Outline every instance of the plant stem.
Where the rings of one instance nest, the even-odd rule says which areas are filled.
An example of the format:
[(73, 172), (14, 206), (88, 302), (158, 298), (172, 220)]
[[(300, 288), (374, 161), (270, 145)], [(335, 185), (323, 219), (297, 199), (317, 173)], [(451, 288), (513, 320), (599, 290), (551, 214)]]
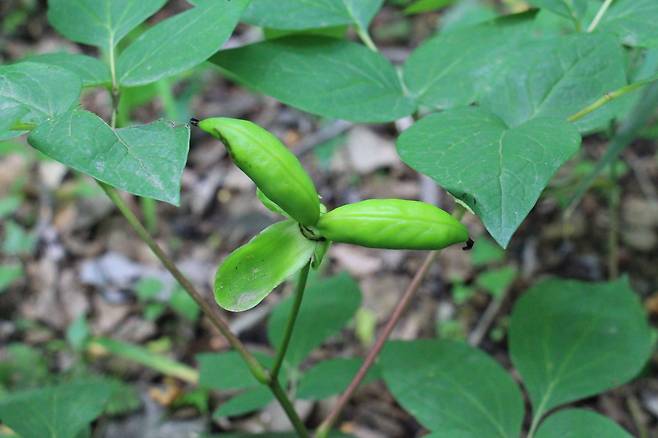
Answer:
[(620, 190), (617, 183), (616, 159), (610, 165), (610, 176), (612, 183), (612, 187), (609, 194), (609, 215), (610, 221), (608, 233), (608, 274), (610, 281), (615, 280), (619, 275), (619, 225), (620, 221), (619, 216), (620, 194)]
[(595, 29), (598, 25), (610, 6), (612, 2), (612, 0), (605, 0), (603, 4), (602, 4), (594, 18), (591, 23), (587, 29), (587, 32), (590, 33), (595, 30)]
[(370, 36), (367, 30), (362, 27), (363, 26), (358, 25), (357, 28), (357, 33), (359, 37), (366, 46), (370, 49), (375, 52), (378, 52), (378, 47), (377, 49), (376, 45)]
[[(438, 253), (437, 251), (432, 251), (427, 254), (421, 266), (404, 292), (375, 343), (367, 354), (364, 362), (350, 383), (347, 389), (343, 392), (325, 420), (321, 424), (315, 434), (315, 438), (326, 438), (330, 430), (338, 418), (338, 416), (363, 380), (376, 359), (388, 338), (407, 308)], [(464, 207), (457, 205), (452, 215), (459, 220), (463, 217), (465, 211)]]
[(281, 368), (291, 339), (294, 327), (301, 305), (308, 277), (310, 266), (310, 260), (300, 272), (298, 278), (295, 290), (295, 297), (291, 311), (287, 321), (287, 324), (282, 342), (278, 350), (274, 365), (270, 373), (271, 382), (277, 380)]
[(578, 121), (613, 100), (658, 80), (658, 74), (637, 82), (626, 85), (614, 91), (607, 93), (596, 101), (570, 116), (567, 120), (570, 122)]

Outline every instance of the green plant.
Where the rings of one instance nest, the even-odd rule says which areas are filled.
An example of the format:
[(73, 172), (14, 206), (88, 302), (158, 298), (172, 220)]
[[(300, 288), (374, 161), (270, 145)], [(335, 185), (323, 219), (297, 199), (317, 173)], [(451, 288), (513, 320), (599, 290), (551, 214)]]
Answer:
[[(331, 294), (304, 293), (311, 266), (318, 267), (331, 239), (373, 247), (436, 249), (469, 239), (459, 220), (466, 210), (474, 212), (500, 247), (506, 247), (558, 169), (578, 152), (583, 135), (616, 131), (616, 120), (624, 120), (608, 151), (572, 197), (572, 207), (602, 169), (609, 166), (648, 122), (656, 103), (657, 64), (650, 49), (658, 46), (656, 0), (531, 0), (538, 10), (491, 18), (492, 11), (449, 26), (416, 48), (400, 69), (380, 54), (367, 29), (383, 0), (192, 0), (192, 8), (147, 28), (133, 39), (129, 35), (164, 5), (165, 0), (49, 0), (48, 21), (70, 40), (100, 48), (101, 59), (70, 53), (46, 54), (0, 67), (0, 141), (27, 134), (28, 143), (45, 155), (95, 179), (133, 228), (236, 351), (213, 357), (200, 357), (199, 383), (206, 387), (244, 391), (216, 414), (227, 415), (258, 408), (274, 398), (281, 404), (299, 436), (310, 435), (291, 403), (294, 396), (325, 397), (347, 386), (316, 436), (326, 436), (354, 391), (369, 374), (390, 333), (411, 300), (437, 254), (430, 252), (363, 362), (336, 360), (305, 372), (300, 365), (312, 349), (346, 324), (359, 304), (335, 308), (342, 316), (326, 323), (326, 333), (314, 324), (316, 315), (328, 314), (330, 299), (353, 287), (342, 285)], [(196, 289), (154, 240), (153, 201), (143, 201), (150, 226), (144, 227), (117, 190), (178, 205), (180, 198), (180, 180), (187, 158), (191, 128), (168, 120), (129, 126), (128, 109), (145, 95), (167, 89), (167, 81), (209, 59), (227, 78), (318, 116), (368, 123), (386, 123), (411, 116), (417, 120), (398, 138), (397, 147), (403, 162), (433, 179), (459, 202), (452, 216), (429, 205), (397, 200), (370, 200), (323, 212), (314, 185), (295, 157), (275, 137), (249, 122), (223, 118), (203, 120), (199, 125), (224, 142), (236, 164), (257, 183), (259, 197), (267, 207), (290, 218), (273, 225), (230, 255), (217, 270), (215, 300), (226, 309), (238, 311), (253, 307), (290, 276), (299, 272), (295, 293), (273, 313), (268, 330), (275, 357), (253, 354), (232, 332), (216, 304)], [(530, 437), (558, 437), (564, 428), (578, 428), (584, 437), (602, 433), (624, 436), (610, 421), (579, 410), (562, 411), (541, 422), (548, 411), (632, 379), (646, 361), (651, 344), (645, 317), (626, 282), (595, 285), (556, 280), (538, 284), (517, 303), (511, 320), (511, 359), (521, 374), (533, 406)], [(524, 413), (519, 390), (501, 367), (483, 353), (461, 344), (438, 341), (416, 341), (386, 345), (380, 368), (391, 393), (437, 436), (519, 436)], [(55, 399), (67, 404), (64, 413), (78, 410), (70, 388), (51, 387), (13, 396), (0, 402), (0, 419), (25, 436), (43, 436), (18, 413), (26, 406), (50, 406)], [(218, 52), (240, 20), (265, 28), (265, 41)], [(106, 89), (112, 100), (108, 122), (80, 106), (81, 92), (88, 88)], [(3, 251), (14, 256), (30, 251), (35, 241), (19, 225), (5, 222)], [(106, 391), (98, 389), (77, 421), (64, 424), (60, 436), (75, 436), (102, 411)], [(196, 380), (190, 370), (143, 355), (143, 351), (120, 346), (113, 351), (165, 373), (180, 369), (188, 381)], [(516, 272), (498, 270), (483, 277), (479, 286), (502, 295)], [(1, 271), (0, 291), (16, 280), (23, 270), (14, 262)], [(448, 1), (413, 2), (407, 12), (447, 7)], [(21, 199), (9, 198), (0, 207), (0, 218), (12, 215)], [(327, 390), (317, 375), (333, 376), (342, 383)], [(363, 44), (347, 41), (346, 27), (353, 27)], [(226, 382), (214, 368), (235, 372), (238, 376)], [(177, 113), (165, 91), (170, 117)], [(247, 370), (236, 367), (238, 357), (247, 364)], [(499, 257), (492, 251), (484, 259)], [(344, 377), (358, 369), (351, 380)]]

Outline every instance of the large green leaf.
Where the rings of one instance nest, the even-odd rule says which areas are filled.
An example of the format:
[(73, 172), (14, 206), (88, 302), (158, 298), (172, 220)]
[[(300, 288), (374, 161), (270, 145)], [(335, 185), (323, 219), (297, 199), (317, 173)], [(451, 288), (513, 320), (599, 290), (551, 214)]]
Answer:
[(584, 15), (587, 11), (588, 3), (589, 0), (529, 0), (529, 3), (535, 6), (549, 10), (564, 17), (569, 18), (578, 22)]
[(101, 414), (110, 396), (110, 388), (106, 383), (97, 381), (71, 383), (14, 393), (0, 400), (0, 420), (24, 438), (41, 438), (45, 437), (62, 438), (75, 438), (79, 432)]
[(626, 279), (608, 283), (591, 283), (554, 279), (539, 283), (518, 300), (512, 314), (510, 328), (510, 350), (513, 363), (521, 375), (533, 406), (535, 419), (556, 406), (590, 396), (624, 383), (636, 375), (650, 356), (651, 348), (651, 334), (642, 305)]
[(190, 132), (187, 126), (176, 126), (164, 121), (159, 121), (146, 125), (140, 125), (114, 130), (95, 114), (79, 109), (74, 109), (39, 126), (27, 137), (30, 144), (48, 156), (75, 169), (113, 186), (137, 195), (157, 199), (178, 205), (180, 193), (180, 182), (183, 169), (186, 163)]
[(557, 169), (576, 152), (580, 143), (580, 137), (574, 126), (562, 120), (553, 118), (537, 118), (510, 129), (501, 119), (482, 108), (471, 107), (454, 109), (425, 117), (406, 131), (399, 137), (397, 145), (402, 160), (416, 170), (433, 178), (438, 184), (463, 201), (479, 216), (490, 233), (501, 246), (505, 247), (513, 234), (535, 204), (541, 193)]
[(616, 0), (604, 16), (599, 26), (600, 29), (613, 31), (620, 36), (625, 44), (642, 47), (658, 47), (658, 33), (656, 30), (656, 23), (658, 20), (658, 2), (654, 0)]
[(331, 38), (314, 36), (297, 36), (278, 39), (220, 52), (211, 59), (228, 76), (244, 85), (271, 96), (285, 103), (321, 116), (363, 122), (386, 122), (410, 115), (416, 109), (413, 100), (405, 96), (395, 69), (385, 58), (361, 45)]
[(608, 438), (632, 438), (632, 436), (613, 421), (601, 415), (591, 411), (580, 409), (570, 409), (557, 412), (546, 419), (539, 428), (535, 436), (537, 438), (578, 438), (585, 437)]
[(25, 132), (8, 130), (14, 122), (19, 121), (37, 125), (52, 117), (66, 112), (73, 106), (78, 104), (81, 88), (81, 81), (77, 76), (68, 70), (57, 66), (28, 62), (0, 67), (0, 121), (0, 139), (4, 139), (19, 136)]
[(432, 436), (446, 438), (517, 438), (520, 434), (524, 411), (523, 402), (519, 388), (503, 368), (486, 354), (461, 342), (426, 340), (408, 342), (396, 341), (386, 344), (381, 356), (381, 364), (384, 380), (395, 399), (425, 427), (435, 432)]
[[(355, 314), (361, 302), (361, 294), (357, 283), (348, 274), (341, 274), (330, 278), (311, 281), (307, 287), (289, 346), (285, 360), (292, 367), (298, 366), (308, 355), (311, 351), (318, 347), (330, 337), (340, 332)], [(272, 312), (267, 325), (267, 334), (271, 345), (276, 349), (281, 345), (294, 297), (289, 297), (278, 305)]]
[(515, 51), (517, 46), (533, 37), (531, 15), (521, 15), (449, 32), (443, 33), (427, 41), (412, 53), (404, 66), (404, 79), (410, 94), (422, 105), (434, 108), (447, 108), (469, 104), (477, 100), (482, 92), (488, 86), (488, 81), (504, 62), (509, 55)]
[(383, 0), (257, 0), (251, 2), (243, 18), (247, 23), (274, 29), (299, 30), (321, 28), (343, 25), (356, 24), (361, 27), (366, 28), (374, 16), (381, 7)]
[(287, 220), (272, 225), (263, 231), (246, 244), (237, 249), (228, 256), (219, 267), (216, 275), (214, 289), (216, 301), (223, 308), (232, 311), (242, 311), (250, 309), (259, 303), (276, 287), (301, 269), (311, 258), (315, 248), (316, 242), (306, 239), (300, 231), (298, 222)]
[[(229, 390), (250, 388), (259, 386), (260, 384), (252, 374), (242, 358), (237, 352), (233, 351), (219, 353), (203, 353), (196, 356), (199, 366), (199, 384), (205, 388), (221, 390)], [(270, 367), (274, 364), (272, 357), (259, 352), (252, 353), (260, 363), (266, 367)]]
[(162, 7), (167, 0), (48, 0), (48, 20), (61, 34), (76, 42), (93, 45), (100, 47), (108, 52), (114, 48), (123, 37)]
[(111, 81), (110, 71), (107, 65), (96, 58), (81, 54), (75, 54), (64, 52), (52, 53), (37, 55), (27, 58), (27, 61), (40, 63), (54, 65), (64, 68), (76, 74), (82, 80), (83, 86), (88, 87), (102, 86), (109, 85)]
[(196, 7), (161, 22), (143, 34), (120, 55), (117, 66), (120, 84), (128, 86), (143, 85), (187, 70), (205, 61), (221, 47), (230, 36), (249, 0), (216, 0), (211, 2), (203, 3)]
[[(565, 119), (609, 92), (626, 84), (625, 56), (612, 34), (577, 34), (570, 36), (562, 36), (529, 43), (510, 54), (488, 86), (489, 90), (482, 99), (482, 104), (500, 117), (510, 126), (516, 126), (536, 117), (555, 117)], [(626, 102), (618, 99), (575, 123), (583, 133), (606, 125)]]

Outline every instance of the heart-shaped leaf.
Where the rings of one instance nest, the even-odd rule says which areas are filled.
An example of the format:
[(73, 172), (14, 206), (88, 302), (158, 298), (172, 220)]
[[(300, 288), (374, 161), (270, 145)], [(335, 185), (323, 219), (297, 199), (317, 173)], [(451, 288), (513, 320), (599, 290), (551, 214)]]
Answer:
[(513, 128), (508, 127), (501, 119), (484, 109), (472, 107), (454, 109), (425, 117), (401, 134), (397, 143), (399, 153), (403, 161), (416, 170), (433, 178), (438, 184), (463, 201), (479, 216), (488, 230), (500, 245), (505, 247), (513, 234), (535, 204), (541, 193), (557, 169), (576, 152), (580, 144), (580, 137), (574, 126), (562, 120), (553, 118), (536, 118)]
[(301, 233), (297, 222), (288, 220), (272, 225), (253, 238), (250, 242), (237, 249), (228, 256), (219, 267), (216, 275), (214, 289), (216, 301), (223, 308), (234, 312), (247, 310), (257, 305), (276, 287), (302, 268), (312, 257), (316, 243), (305, 238)]
[[(330, 278), (318, 280), (314, 279), (310, 280), (303, 298), (302, 304), (288, 348), (285, 360), (292, 367), (297, 366), (317, 347), (344, 328), (357, 311), (361, 302), (361, 294), (357, 283), (348, 274), (341, 274)], [(294, 297), (289, 297), (278, 305), (273, 311), (268, 321), (267, 334), (271, 345), (278, 349), (282, 342), (290, 312), (293, 305)]]
[(176, 126), (164, 121), (159, 121), (146, 125), (140, 125), (114, 130), (95, 114), (79, 109), (75, 109), (43, 124), (30, 133), (28, 140), (30, 144), (48, 156), (77, 170), (113, 186), (137, 195), (161, 200), (175, 205), (179, 204), (181, 175), (187, 159), (190, 132), (188, 126)]
[[(620, 46), (611, 34), (577, 34), (570, 36), (561, 36), (528, 43), (508, 55), (504, 63), (487, 85), (487, 89), (481, 101), (482, 105), (500, 117), (510, 126), (516, 126), (537, 117), (553, 117), (565, 119), (609, 92), (626, 85), (625, 56)], [(605, 126), (630, 102), (625, 99), (619, 99), (575, 122), (581, 132), (588, 132)]]
[(73, 73), (68, 70), (58, 66), (29, 62), (22, 63), (0, 67), (0, 121), (0, 138), (10, 138), (22, 135), (24, 132), (10, 130), (11, 126), (18, 121), (37, 125), (52, 117), (66, 112), (74, 106), (78, 104), (81, 91), (81, 80)]
[(387, 122), (409, 115), (415, 110), (415, 102), (404, 94), (401, 83), (393, 66), (382, 56), (361, 45), (332, 38), (313, 36), (292, 36), (250, 45), (236, 49), (222, 51), (210, 59), (229, 77), (249, 87), (308, 112), (327, 117), (363, 122)]
[(434, 437), (458, 438), (517, 438), (520, 434), (524, 411), (523, 402), (519, 388), (503, 368), (486, 354), (461, 342), (426, 340), (407, 342), (396, 341), (387, 343), (382, 353), (381, 360), (382, 373), (387, 386), (397, 401), (422, 424), (429, 429), (435, 431)]
[(546, 419), (539, 428), (535, 436), (537, 438), (570, 438), (585, 437), (608, 438), (632, 438), (632, 436), (618, 425), (609, 419), (601, 415), (594, 412), (582, 409), (568, 409), (559, 411)]
[(98, 46), (109, 52), (116, 46), (123, 37), (162, 7), (167, 0), (48, 0), (48, 20), (61, 34), (76, 42)]
[(590, 283), (555, 279), (542, 282), (524, 294), (516, 304), (512, 314), (510, 328), (510, 349), (512, 361), (521, 375), (533, 406), (535, 421), (549, 410), (557, 406), (596, 394), (626, 382), (638, 373), (649, 357), (651, 350), (652, 337), (642, 305), (626, 279), (608, 283)]
[(200, 5), (161, 22), (143, 34), (120, 55), (117, 66), (120, 84), (127, 86), (144, 85), (185, 71), (203, 62), (220, 49), (232, 33), (249, 0), (215, 0)]
[(312, 29), (354, 24), (366, 28), (374, 16), (381, 7), (383, 0), (259, 0), (251, 2), (244, 15), (243, 20), (251, 24), (273, 29), (296, 30)]

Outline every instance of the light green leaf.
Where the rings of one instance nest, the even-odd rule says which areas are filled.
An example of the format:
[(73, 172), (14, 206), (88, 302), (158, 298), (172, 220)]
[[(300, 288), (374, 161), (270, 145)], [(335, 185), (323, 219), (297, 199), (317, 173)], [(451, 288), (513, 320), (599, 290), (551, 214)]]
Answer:
[(269, 210), (273, 212), (283, 216), (287, 218), (291, 217), (279, 206), (271, 200), (257, 187), (256, 193), (259, 200), (262, 204), (264, 206)]
[[(200, 386), (210, 389), (224, 390), (245, 389), (259, 386), (260, 384), (251, 373), (238, 353), (234, 351), (219, 353), (203, 353), (196, 356), (200, 372), (199, 382)], [(265, 367), (271, 367), (274, 362), (272, 357), (259, 352), (252, 352), (257, 360)]]
[(658, 20), (658, 3), (654, 0), (616, 0), (612, 4), (599, 25), (599, 29), (613, 32), (619, 35), (624, 43), (631, 46), (646, 47), (658, 47), (658, 33), (656, 30), (656, 23)]
[(473, 264), (477, 266), (482, 266), (491, 263), (500, 262), (505, 259), (505, 251), (496, 244), (490, 240), (485, 238), (480, 238), (476, 243), (473, 248), (471, 255)]
[(506, 247), (512, 235), (525, 218), (534, 205), (555, 171), (576, 152), (580, 144), (580, 137), (574, 126), (560, 119), (548, 118), (538, 118), (511, 129), (500, 119), (484, 109), (471, 107), (454, 109), (425, 117), (402, 134), (397, 141), (398, 151), (403, 161), (416, 170), (429, 176), (445, 189), (468, 205), (481, 219), (489, 232), (501, 246)]
[(117, 69), (120, 83), (125, 86), (134, 86), (147, 84), (186, 71), (203, 62), (220, 49), (229, 37), (237, 24), (240, 16), (250, 0), (214, 0), (200, 5), (161, 22), (144, 33), (119, 56)]
[(427, 12), (429, 11), (440, 10), (455, 3), (457, 0), (416, 0), (404, 9), (405, 14), (415, 14)]
[(90, 382), (78, 382), (20, 392), (12, 394), (0, 401), (0, 420), (24, 438), (41, 438), (46, 437), (73, 438), (97, 417), (101, 414), (110, 396), (110, 387), (104, 382), (88, 381)]
[(517, 438), (520, 434), (524, 411), (523, 402), (520, 391), (512, 379), (500, 365), (484, 353), (461, 342), (450, 341), (418, 340), (409, 342), (394, 341), (387, 343), (382, 353), (380, 364), (385, 382), (396, 400), (424, 426), (436, 433), (432, 436), (446, 438)]
[(608, 438), (632, 438), (632, 436), (613, 421), (601, 415), (594, 412), (582, 409), (569, 409), (562, 410), (552, 415), (542, 423), (535, 436), (537, 438), (576, 438), (585, 437)]
[(535, 419), (554, 407), (590, 396), (627, 382), (639, 372), (650, 355), (652, 338), (642, 305), (626, 279), (608, 283), (591, 283), (554, 279), (540, 283), (524, 294), (516, 304), (512, 313), (510, 329), (510, 349), (512, 361), (521, 375), (533, 406)]
[[(321, 400), (343, 392), (347, 387), (361, 366), (363, 361), (357, 358), (334, 358), (319, 363), (306, 371), (300, 381), (297, 396), (302, 399), (309, 400)], [(362, 384), (366, 384), (372, 381), (378, 377), (380, 372), (378, 367), (375, 366), (369, 370)]]
[(342, 25), (356, 24), (366, 29), (370, 22), (382, 5), (383, 0), (257, 0), (251, 2), (244, 15), (243, 20), (248, 23), (274, 29), (299, 30), (332, 27)]
[(32, 56), (26, 59), (26, 61), (58, 66), (66, 69), (77, 75), (81, 80), (84, 87), (106, 86), (111, 84), (111, 78), (108, 66), (96, 58), (81, 54), (75, 54), (64, 52), (50, 53)]
[(30, 254), (33, 252), (37, 242), (38, 236), (33, 232), (28, 231), (13, 221), (9, 220), (4, 223), (4, 239), (2, 243), (2, 252), (8, 255), (25, 255)]
[(545, 9), (567, 18), (572, 19), (578, 22), (584, 15), (587, 11), (588, 4), (588, 0), (529, 0), (529, 4)]
[(98, 46), (109, 53), (128, 33), (161, 8), (167, 0), (48, 0), (48, 20), (59, 33), (76, 42)]
[(95, 114), (79, 109), (75, 109), (41, 125), (29, 135), (28, 140), (31, 145), (48, 156), (79, 171), (87, 174), (110, 185), (137, 195), (156, 199), (178, 205), (180, 194), (180, 180), (187, 158), (190, 131), (188, 126), (176, 126), (164, 121), (159, 121), (146, 125), (140, 125), (114, 130)]
[(170, 305), (173, 310), (187, 320), (193, 322), (198, 320), (200, 309), (198, 305), (182, 287), (177, 287), (172, 294), (170, 298)]
[(312, 257), (316, 243), (305, 238), (301, 233), (297, 222), (287, 220), (272, 225), (263, 231), (246, 244), (232, 252), (221, 264), (216, 274), (214, 290), (217, 303), (225, 309), (232, 311), (242, 311), (250, 309), (259, 303), (277, 286), (301, 269)]
[(495, 298), (501, 298), (517, 276), (517, 269), (513, 266), (506, 266), (501, 268), (488, 270), (477, 277), (476, 284), (480, 287), (488, 292)]
[(66, 334), (66, 339), (73, 349), (80, 352), (85, 346), (90, 336), (90, 331), (85, 314), (81, 314), (67, 327)]
[[(292, 367), (298, 366), (312, 351), (323, 343), (330, 337), (340, 332), (355, 314), (361, 302), (361, 294), (357, 283), (348, 274), (342, 274), (326, 279), (310, 280), (304, 296), (285, 360)], [(291, 296), (281, 302), (272, 312), (267, 324), (267, 334), (271, 345), (277, 350), (280, 346), (284, 335), (286, 324), (295, 298)]]
[(427, 41), (414, 51), (404, 65), (403, 76), (410, 94), (422, 105), (441, 109), (470, 104), (478, 99), (490, 79), (505, 61), (508, 56), (515, 51), (518, 46), (532, 37), (530, 17), (524, 15), (519, 17), (515, 16), (441, 34)]
[[(39, 124), (52, 117), (64, 113), (78, 103), (81, 90), (81, 81), (77, 76), (68, 70), (57, 66), (28, 62), (23, 62), (15, 65), (0, 66), (0, 121), (0, 140), (19, 136), (25, 133), (20, 131), (9, 131), (10, 125), (19, 120), (24, 123)], [(3, 122), (9, 119), (9, 123)]]
[(233, 397), (220, 405), (218, 409), (213, 414), (213, 418), (217, 418), (224, 417), (242, 415), (263, 408), (273, 401), (274, 397), (269, 389), (265, 387), (256, 387), (247, 390)]
[(312, 36), (298, 36), (278, 39), (220, 52), (210, 59), (230, 78), (246, 86), (273, 97), (284, 103), (321, 116), (363, 122), (387, 122), (409, 115), (415, 110), (415, 103), (405, 95), (395, 69), (385, 58), (361, 45), (331, 38)]
[[(500, 117), (510, 126), (517, 126), (536, 117), (553, 117), (565, 119), (609, 92), (626, 84), (625, 55), (613, 36), (605, 34), (577, 34), (570, 36), (561, 36), (527, 44), (508, 55), (507, 59), (492, 79), (482, 100), (482, 105)], [(623, 99), (612, 103), (576, 122), (580, 132), (588, 132), (606, 125), (628, 102)]]
[(23, 197), (19, 195), (11, 195), (13, 196), (8, 196), (4, 198), (0, 199), (0, 219), (3, 219), (13, 214), (17, 210), (19, 209), (23, 201)]
[(18, 264), (8, 264), (0, 266), (0, 294), (4, 292), (15, 282), (24, 276), (24, 271), (22, 266)]

